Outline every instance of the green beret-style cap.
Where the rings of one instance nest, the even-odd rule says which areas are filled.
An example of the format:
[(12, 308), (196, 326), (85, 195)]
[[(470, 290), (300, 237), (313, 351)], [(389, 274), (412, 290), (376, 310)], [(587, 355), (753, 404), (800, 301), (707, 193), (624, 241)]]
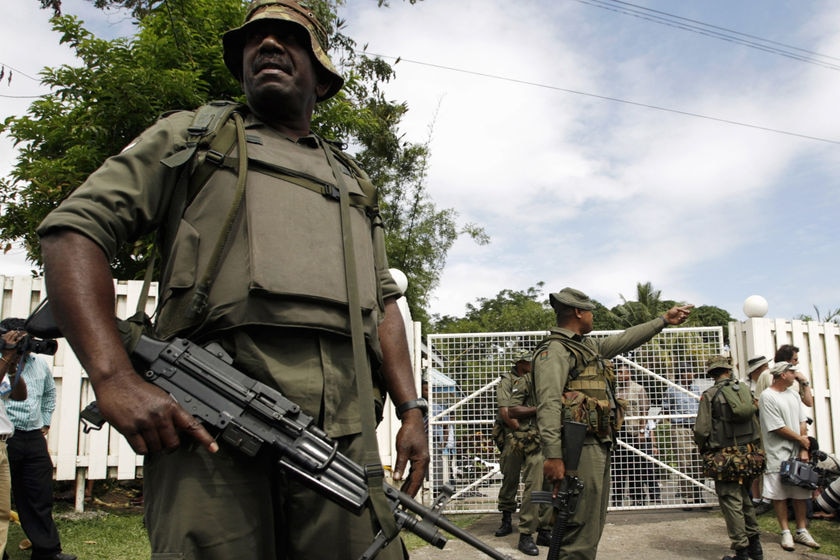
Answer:
[(566, 287), (559, 292), (550, 294), (550, 304), (553, 309), (557, 310), (557, 306), (560, 305), (585, 310), (593, 310), (597, 307), (586, 294), (578, 290), (572, 288)]

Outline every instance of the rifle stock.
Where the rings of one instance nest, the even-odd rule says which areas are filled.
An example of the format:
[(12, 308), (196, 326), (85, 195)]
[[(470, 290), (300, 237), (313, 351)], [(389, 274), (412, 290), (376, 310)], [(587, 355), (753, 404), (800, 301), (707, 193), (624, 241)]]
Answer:
[[(308, 488), (359, 516), (370, 503), (364, 468), (338, 451), (337, 446), (299, 407), (277, 390), (253, 379), (233, 367), (229, 357), (218, 344), (203, 347), (182, 338), (166, 342), (142, 335), (131, 353), (132, 358), (146, 366), (142, 374), (146, 380), (167, 392), (186, 410), (209, 427), (218, 431), (221, 440), (251, 457), (264, 450), (275, 454), (280, 465)], [(504, 560), (509, 558), (452, 522), (441, 513), (444, 501), (429, 509), (401, 491), (385, 483), (384, 490), (398, 527), (409, 531), (442, 550), (448, 539), (437, 529), (442, 529), (494, 559)], [(94, 400), (81, 412), (85, 432), (100, 428), (105, 422)], [(49, 306), (42, 305), (27, 322), (34, 330), (56, 334), (51, 315), (46, 320), (44, 315), (34, 316)], [(360, 560), (370, 560), (391, 541), (381, 530)]]

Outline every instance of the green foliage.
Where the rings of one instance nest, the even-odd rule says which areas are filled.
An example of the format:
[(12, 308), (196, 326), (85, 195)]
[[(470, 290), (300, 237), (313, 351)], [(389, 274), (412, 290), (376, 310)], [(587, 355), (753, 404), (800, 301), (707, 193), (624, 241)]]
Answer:
[[(74, 17), (53, 17), (54, 28), (62, 33), (62, 42), (71, 46), (83, 63), (78, 67), (65, 66), (41, 71), (43, 81), (53, 92), (34, 102), (25, 116), (7, 118), (0, 128), (15, 140), (20, 151), (16, 166), (8, 178), (0, 181), (0, 200), (7, 208), (0, 220), (0, 242), (23, 241), (29, 260), (40, 266), (40, 249), (35, 228), (46, 215), (108, 157), (116, 153), (167, 110), (192, 109), (212, 99), (242, 99), (239, 85), (223, 64), (221, 34), (241, 23), (247, 3), (243, 0), (92, 0), (97, 7), (125, 7), (137, 18), (138, 32), (133, 38), (108, 41), (95, 38)], [(312, 128), (324, 137), (343, 139), (382, 192), (380, 202), (386, 227), (386, 243), (391, 255), (390, 265), (402, 269), (409, 279), (408, 302), (415, 319), (425, 323), (429, 293), (437, 286), (448, 250), (462, 233), (485, 243), (485, 232), (473, 224), (459, 227), (455, 209), (438, 209), (424, 188), (429, 155), (428, 145), (406, 142), (397, 131), (408, 106), (386, 99), (380, 86), (396, 76), (390, 65), (357, 49), (354, 41), (341, 33), (345, 22), (335, 19), (335, 6), (344, 0), (320, 1), (315, 7), (318, 15), (335, 32), (331, 41), (335, 60), (346, 78), (344, 90), (316, 108)], [(112, 265), (114, 275), (122, 279), (141, 278), (153, 239), (142, 239), (118, 255)], [(60, 0), (42, 0), (42, 5), (60, 11)]]
[[(531, 287), (524, 291), (502, 290), (493, 298), (478, 298), (474, 304), (467, 304), (465, 316), (459, 317), (434, 315), (430, 332), (438, 334), (447, 333), (541, 331), (555, 325), (555, 315), (548, 303), (547, 294), (543, 294), (544, 282), (538, 282), (536, 287)], [(651, 282), (637, 284), (637, 301), (630, 301), (621, 295), (623, 303), (610, 309), (593, 299), (596, 308), (593, 312), (593, 331), (623, 330), (661, 315), (678, 303), (670, 300), (662, 300), (660, 291), (653, 289)], [(728, 322), (733, 320), (725, 310), (710, 306), (700, 306), (695, 308), (685, 326), (722, 326), (726, 338)], [(709, 352), (704, 345), (708, 342), (702, 338), (682, 341), (683, 347), (691, 347), (693, 352), (700, 354)], [(653, 361), (662, 359), (651, 357)], [(670, 368), (674, 364), (664, 364)]]
[[(53, 17), (53, 28), (61, 33), (61, 42), (70, 45), (81, 61), (80, 65), (43, 69), (41, 79), (53, 92), (31, 103), (28, 115), (7, 118), (0, 129), (15, 139), (19, 152), (17, 163), (7, 179), (0, 181), (0, 199), (7, 207), (0, 219), (0, 238), (5, 241), (22, 240), (30, 261), (40, 265), (40, 249), (35, 229), (45, 215), (71, 192), (108, 157), (118, 152), (165, 110), (195, 107), (203, 103), (211, 90), (214, 97), (229, 97), (239, 89), (233, 78), (210, 64), (213, 59), (222, 59), (218, 36), (242, 17), (240, 0), (201, 0), (183, 13), (183, 19), (172, 20), (160, 9), (143, 20), (135, 40), (119, 39), (108, 41), (96, 38), (74, 16)], [(151, 240), (142, 240), (119, 255), (112, 264), (114, 274), (124, 280), (142, 276)], [(192, 29), (193, 34), (186, 38), (186, 29)]]
[(829, 322), (840, 324), (840, 307), (822, 312), (814, 305), (815, 316), (805, 314), (801, 314), (793, 318), (799, 320), (806, 321)]
[(542, 292), (544, 282), (538, 282), (536, 287), (529, 287), (526, 291), (502, 290), (493, 299), (479, 298), (475, 304), (467, 304), (467, 314), (461, 318), (434, 316), (433, 333), (489, 332), (544, 331), (555, 324), (554, 313)]

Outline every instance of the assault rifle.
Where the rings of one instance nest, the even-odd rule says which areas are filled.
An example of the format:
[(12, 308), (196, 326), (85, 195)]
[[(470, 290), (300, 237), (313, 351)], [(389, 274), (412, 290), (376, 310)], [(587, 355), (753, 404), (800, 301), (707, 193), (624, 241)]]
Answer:
[[(141, 335), (131, 354), (136, 367), (143, 366), (143, 378), (170, 394), (183, 408), (219, 434), (219, 439), (248, 456), (254, 456), (264, 449), (276, 455), (281, 466), (301, 483), (358, 516), (368, 506), (369, 496), (364, 468), (337, 451), (337, 444), (315, 425), (313, 418), (303, 413), (299, 407), (276, 390), (253, 379), (231, 366), (232, 361), (217, 343), (202, 347), (183, 338), (176, 338), (168, 342)], [(504, 560), (509, 558), (451, 522), (440, 512), (448, 497), (444, 493), (431, 509), (386, 483), (384, 491), (398, 528), (408, 530), (438, 548), (443, 548), (448, 540), (437, 529), (442, 529), (494, 559)], [(104, 421), (94, 400), (82, 413), (86, 431), (102, 428)], [(392, 540), (381, 531), (359, 560), (371, 560)], [(35, 320), (31, 316), (26, 325), (42, 330), (50, 312), (41, 307), (42, 316)]]
[(579, 498), (583, 490), (584, 486), (577, 476), (577, 472), (587, 428), (585, 423), (566, 421), (563, 425), (563, 450), (566, 473), (559, 486), (556, 498), (551, 491), (533, 491), (531, 499), (535, 503), (551, 504), (555, 511), (555, 521), (552, 531), (550, 545), (547, 557), (548, 560), (558, 560), (561, 546), (566, 530), (569, 518), (575, 513)]

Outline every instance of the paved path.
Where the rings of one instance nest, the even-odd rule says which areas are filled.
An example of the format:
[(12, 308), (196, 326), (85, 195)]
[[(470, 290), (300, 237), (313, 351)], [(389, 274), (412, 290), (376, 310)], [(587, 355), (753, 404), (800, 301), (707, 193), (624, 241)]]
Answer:
[[(608, 514), (606, 527), (598, 550), (598, 560), (623, 560), (635, 558), (642, 560), (717, 560), (730, 553), (724, 520), (719, 510), (709, 511), (662, 510), (634, 512), (612, 512)], [(494, 513), (484, 516), (470, 528), (471, 533), (514, 559), (545, 558), (547, 548), (540, 547), (542, 554), (538, 557), (530, 557), (519, 552), (516, 548), (518, 537), (517, 532), (502, 538), (493, 537), (501, 516)], [(427, 545), (410, 553), (412, 560), (480, 560), (488, 557), (460, 541), (451, 539), (442, 550)], [(765, 560), (839, 560), (835, 557), (819, 553), (801, 545), (793, 552), (784, 551), (779, 544), (780, 538), (778, 534), (762, 533), (762, 541)]]

